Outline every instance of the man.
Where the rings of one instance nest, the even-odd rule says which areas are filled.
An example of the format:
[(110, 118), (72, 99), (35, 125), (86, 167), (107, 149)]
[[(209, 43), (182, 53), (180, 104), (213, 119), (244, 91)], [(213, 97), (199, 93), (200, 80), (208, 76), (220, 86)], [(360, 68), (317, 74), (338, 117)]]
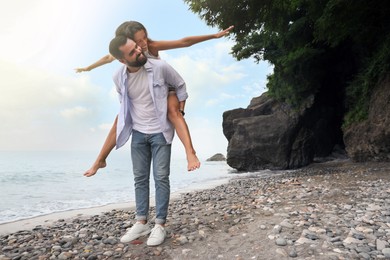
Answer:
[[(117, 122), (117, 148), (123, 146), (132, 134), (131, 151), (135, 187), (136, 209), (136, 222), (120, 240), (124, 243), (129, 242), (141, 236), (151, 233), (147, 241), (147, 245), (152, 246), (160, 245), (166, 237), (164, 226), (167, 217), (170, 193), (170, 185), (169, 181), (170, 167), (171, 145), (174, 134), (174, 130), (167, 117), (167, 107), (168, 87), (175, 87), (179, 101), (183, 101), (188, 98), (185, 82), (175, 70), (164, 61), (155, 59), (147, 59), (142, 50), (134, 41), (123, 36), (117, 36), (110, 43), (109, 52), (124, 65), (113, 77), (121, 102), (121, 106)], [(149, 179), (151, 162), (155, 181), (156, 211), (155, 226), (151, 231), (148, 224), (149, 202)]]

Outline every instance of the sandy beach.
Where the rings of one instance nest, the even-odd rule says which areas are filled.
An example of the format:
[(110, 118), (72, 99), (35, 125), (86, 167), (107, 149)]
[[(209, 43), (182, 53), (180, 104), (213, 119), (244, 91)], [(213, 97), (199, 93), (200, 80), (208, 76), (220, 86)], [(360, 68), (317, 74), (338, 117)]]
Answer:
[(43, 218), (47, 225), (35, 227), (31, 230), (19, 231), (0, 236), (0, 260), (17, 259), (194, 259), (390, 259), (390, 163), (371, 163), (359, 164), (344, 160), (322, 162), (294, 171), (281, 171), (267, 176), (254, 174), (233, 178), (227, 183), (222, 183), (204, 190), (183, 192), (172, 199), (166, 228), (168, 236), (165, 242), (157, 247), (147, 247), (146, 242), (147, 236), (126, 244), (120, 243), (119, 239), (132, 224), (134, 208), (117, 208), (100, 213), (94, 212), (90, 215), (79, 213), (69, 218), (65, 215), (50, 216), (50, 222)]

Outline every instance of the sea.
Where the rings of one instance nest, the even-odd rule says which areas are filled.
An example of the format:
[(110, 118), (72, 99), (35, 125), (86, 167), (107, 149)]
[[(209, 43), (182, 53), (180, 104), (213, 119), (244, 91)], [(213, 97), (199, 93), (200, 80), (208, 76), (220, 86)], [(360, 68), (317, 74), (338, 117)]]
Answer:
[[(99, 171), (95, 176), (86, 177), (82, 174), (90, 167), (97, 154), (92, 152), (83, 152), (59, 151), (45, 152), (39, 151), (13, 152), (0, 152), (0, 224), (66, 211), (91, 208), (115, 204), (134, 202), (134, 186), (130, 156), (130, 152), (112, 152), (107, 161), (107, 167)], [(186, 168), (187, 164), (186, 160), (172, 158), (170, 179), (171, 183), (171, 192), (177, 192), (207, 188), (210, 184), (225, 180), (227, 181), (234, 176), (242, 174), (229, 167), (225, 161), (215, 162), (201, 161), (201, 168), (189, 173)], [(154, 196), (154, 182), (151, 174), (151, 192), (150, 197)]]

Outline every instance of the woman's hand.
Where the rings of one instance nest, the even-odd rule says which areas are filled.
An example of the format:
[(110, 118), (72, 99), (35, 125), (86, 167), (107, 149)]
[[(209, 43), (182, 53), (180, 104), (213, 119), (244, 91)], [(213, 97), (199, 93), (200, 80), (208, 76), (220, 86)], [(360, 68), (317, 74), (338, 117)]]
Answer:
[(220, 38), (228, 34), (229, 34), (229, 33), (234, 27), (233, 25), (228, 28), (215, 34), (216, 36), (216, 38)]

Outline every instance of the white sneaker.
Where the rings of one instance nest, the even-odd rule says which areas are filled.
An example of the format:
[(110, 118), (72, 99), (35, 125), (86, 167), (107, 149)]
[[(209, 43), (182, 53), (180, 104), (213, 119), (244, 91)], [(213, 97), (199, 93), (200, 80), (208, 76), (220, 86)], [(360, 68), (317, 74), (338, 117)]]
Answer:
[(122, 243), (126, 243), (134, 240), (140, 237), (148, 234), (151, 232), (150, 228), (148, 224), (144, 224), (137, 222), (129, 229), (128, 229), (124, 236), (122, 236), (120, 240)]
[(157, 246), (163, 243), (165, 239), (166, 235), (166, 232), (163, 226), (156, 224), (154, 228), (151, 231), (151, 233), (147, 241), (147, 245), (150, 246)]

